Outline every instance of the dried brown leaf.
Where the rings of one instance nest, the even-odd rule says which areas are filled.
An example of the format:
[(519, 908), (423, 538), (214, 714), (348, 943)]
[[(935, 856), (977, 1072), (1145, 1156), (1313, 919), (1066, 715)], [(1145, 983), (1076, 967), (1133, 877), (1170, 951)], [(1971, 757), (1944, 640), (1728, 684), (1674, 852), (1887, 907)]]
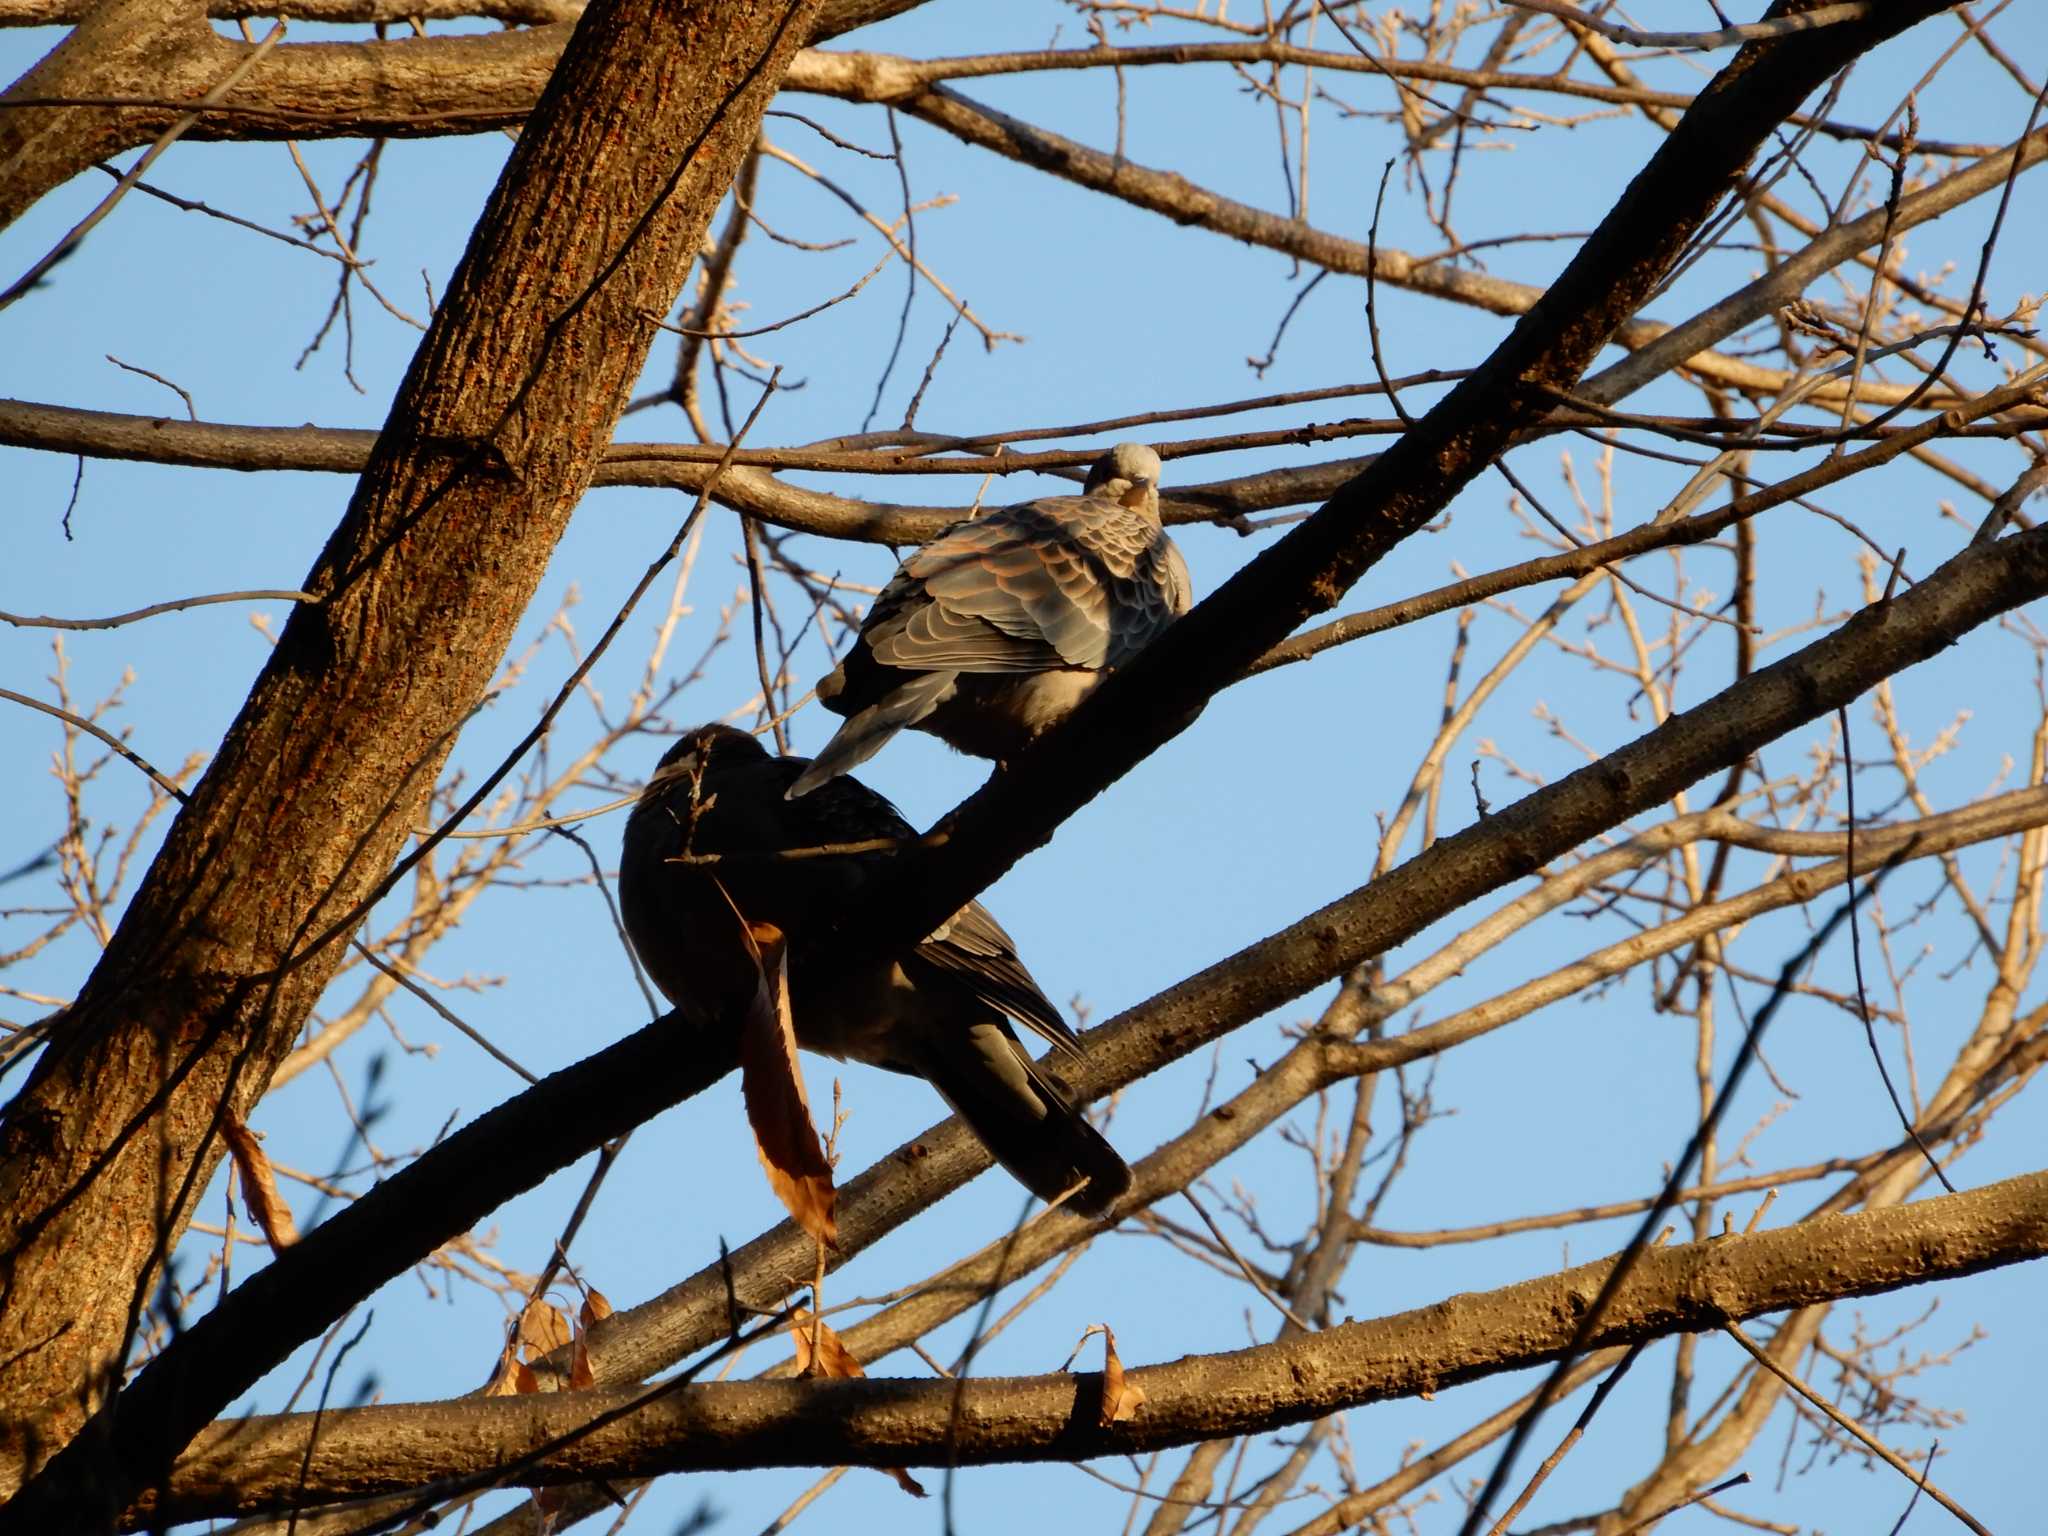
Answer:
[(278, 1191), (271, 1166), (262, 1149), (260, 1139), (239, 1115), (231, 1110), (224, 1116), (223, 1127), (229, 1150), (242, 1181), (248, 1214), (261, 1230), (274, 1253), (297, 1241), (298, 1234), (290, 1207)]
[(812, 1120), (799, 1063), (789, 996), (785, 943), (781, 931), (768, 924), (743, 925), (742, 930), (760, 971), (760, 983), (743, 1025), (740, 1046), (743, 1094), (758, 1153), (774, 1192), (800, 1226), (818, 1242), (836, 1248), (835, 1192), (831, 1172)]
[(589, 1353), (586, 1336), (580, 1333), (575, 1338), (569, 1382), (571, 1390), (587, 1390), (595, 1385), (595, 1376)]
[[(862, 1378), (864, 1372), (859, 1362), (835, 1332), (807, 1310), (799, 1308), (794, 1312), (788, 1325), (796, 1343), (796, 1366), (799, 1374), (845, 1379)], [(816, 1363), (813, 1367), (813, 1343), (816, 1339)]]
[(615, 1309), (602, 1292), (594, 1288), (587, 1288), (579, 1313), (580, 1321), (586, 1328), (611, 1316)]
[(1147, 1395), (1140, 1385), (1126, 1378), (1125, 1371), (1115, 1347), (1113, 1333), (1105, 1324), (1102, 1329), (1105, 1342), (1105, 1357), (1102, 1400), (1100, 1406), (1100, 1424), (1105, 1427), (1132, 1419), (1147, 1400)]
[[(837, 1333), (806, 1310), (798, 1308), (792, 1314), (789, 1326), (796, 1343), (796, 1365), (800, 1374), (843, 1379), (862, 1378), (865, 1371)], [(926, 1490), (907, 1470), (895, 1467), (877, 1467), (879, 1471), (893, 1478), (904, 1491), (918, 1498), (927, 1497)], [(813, 1345), (815, 1340), (815, 1368), (813, 1373)]]
[(501, 1353), (491, 1379), (483, 1390), (484, 1396), (497, 1396), (516, 1395), (519, 1391), (519, 1372), (524, 1369), (513, 1348), (509, 1343)]
[(927, 1497), (927, 1491), (906, 1469), (894, 1467), (886, 1467), (876, 1469), (892, 1477), (904, 1491), (918, 1498)]
[(531, 1491), (530, 1498), (537, 1515), (539, 1527), (545, 1536), (556, 1529), (556, 1517), (569, 1506), (568, 1501), (569, 1488), (543, 1487)]
[(518, 1330), (519, 1341), (525, 1346), (528, 1360), (538, 1359), (570, 1343), (572, 1335), (568, 1319), (561, 1311), (543, 1298), (537, 1297), (529, 1301), (521, 1315)]
[(516, 1393), (522, 1395), (539, 1393), (541, 1389), (538, 1377), (529, 1364), (521, 1360), (516, 1366), (514, 1374)]

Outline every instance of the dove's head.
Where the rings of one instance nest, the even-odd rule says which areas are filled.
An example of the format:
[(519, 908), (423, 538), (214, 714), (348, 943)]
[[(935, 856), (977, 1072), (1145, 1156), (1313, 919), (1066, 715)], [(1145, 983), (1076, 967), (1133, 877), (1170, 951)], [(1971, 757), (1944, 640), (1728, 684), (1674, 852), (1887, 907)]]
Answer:
[(1142, 443), (1128, 441), (1117, 444), (1091, 466), (1084, 487), (1086, 494), (1106, 496), (1133, 510), (1140, 512), (1155, 522), (1159, 521), (1158, 496), (1161, 462), (1156, 452)]

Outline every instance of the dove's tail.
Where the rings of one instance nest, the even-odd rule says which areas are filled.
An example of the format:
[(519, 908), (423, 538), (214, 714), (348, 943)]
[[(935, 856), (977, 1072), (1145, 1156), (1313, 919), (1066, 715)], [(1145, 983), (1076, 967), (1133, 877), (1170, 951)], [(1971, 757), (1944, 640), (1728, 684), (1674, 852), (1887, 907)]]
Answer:
[(797, 799), (833, 778), (842, 776), (877, 753), (895, 734), (926, 719), (950, 693), (958, 675), (951, 671), (920, 672), (872, 705), (856, 713), (841, 726), (822, 751), (785, 792), (785, 799)]
[(1076, 1190), (1067, 1204), (1084, 1215), (1100, 1216), (1131, 1187), (1132, 1175), (1127, 1165), (1101, 1134), (1074, 1108), (1059, 1081), (1034, 1064), (1002, 1024), (992, 1020), (922, 1033), (919, 1069), (971, 1128), (999, 1163), (1038, 1197), (1049, 1202)]

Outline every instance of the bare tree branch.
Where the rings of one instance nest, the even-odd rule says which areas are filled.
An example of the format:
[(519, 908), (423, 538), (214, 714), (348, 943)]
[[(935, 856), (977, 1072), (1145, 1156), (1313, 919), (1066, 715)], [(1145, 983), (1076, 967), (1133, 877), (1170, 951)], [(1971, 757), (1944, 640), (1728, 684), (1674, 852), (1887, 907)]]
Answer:
[[(890, 1380), (718, 1383), (330, 1411), (309, 1448), (310, 1414), (224, 1422), (211, 1428), (180, 1462), (161, 1501), (131, 1510), (128, 1522), (191, 1519), (420, 1488), (538, 1457), (511, 1480), (538, 1485), (679, 1471), (791, 1465), (975, 1465), (1121, 1454), (1274, 1428), (1379, 1400), (1434, 1390), (1554, 1359), (1614, 1261), (1605, 1259), (1492, 1292), (1460, 1295), (1407, 1314), (1344, 1324), (1251, 1349), (1126, 1371), (1147, 1399), (1135, 1420), (1103, 1426), (1097, 1412), (1102, 1387), (1095, 1373), (955, 1382)], [(2048, 1256), (2048, 1173), (2033, 1173), (1962, 1194), (1643, 1253), (1587, 1346), (1605, 1348)]]

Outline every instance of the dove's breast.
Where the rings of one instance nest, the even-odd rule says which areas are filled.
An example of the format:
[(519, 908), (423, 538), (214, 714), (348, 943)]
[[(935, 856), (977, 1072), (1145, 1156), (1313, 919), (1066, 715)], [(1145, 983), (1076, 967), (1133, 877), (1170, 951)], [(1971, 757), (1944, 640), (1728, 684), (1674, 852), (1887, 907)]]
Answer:
[(1104, 672), (1064, 668), (1052, 671), (1024, 674), (962, 674), (956, 678), (953, 696), (934, 713), (928, 728), (956, 749), (971, 755), (1000, 760), (1014, 756), (1034, 737), (1063, 719), (1101, 682)]

